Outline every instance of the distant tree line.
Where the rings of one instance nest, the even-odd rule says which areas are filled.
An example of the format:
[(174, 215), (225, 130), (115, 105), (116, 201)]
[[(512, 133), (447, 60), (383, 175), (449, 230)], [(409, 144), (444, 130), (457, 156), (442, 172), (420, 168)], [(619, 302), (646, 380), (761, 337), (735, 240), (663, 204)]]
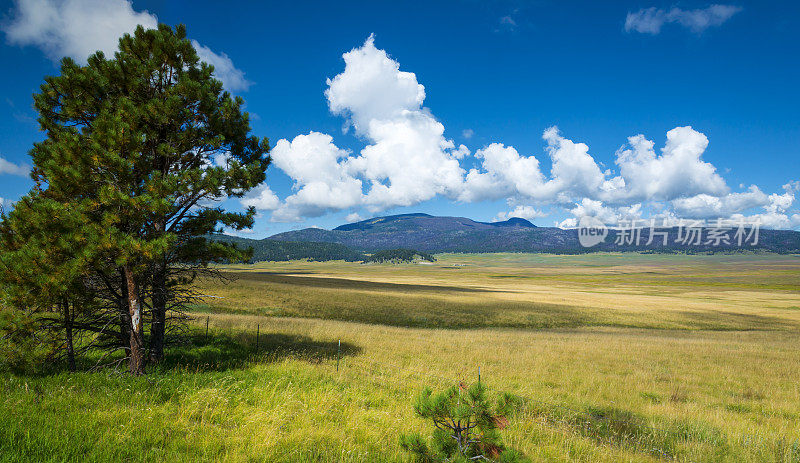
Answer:
[(252, 263), (262, 261), (280, 261), (299, 260), (322, 261), (341, 260), (351, 262), (376, 263), (408, 263), (421, 260), (434, 263), (437, 259), (431, 254), (411, 249), (402, 248), (377, 251), (369, 255), (363, 252), (338, 243), (306, 241), (288, 241), (269, 239), (270, 238), (258, 240), (217, 234), (208, 236), (209, 239), (234, 245), (239, 249), (247, 250), (251, 253), (248, 261)]
[(219, 204), (226, 197), (239, 197), (264, 180), (268, 162), (269, 141), (252, 136), (243, 100), (224, 91), (211, 66), (200, 61), (182, 25), (174, 29), (162, 24), (152, 31), (139, 28), (121, 38), (114, 58), (97, 51), (84, 67), (65, 57), (61, 62), (60, 75), (46, 78), (33, 101), (45, 139), (31, 148), (33, 189), (0, 218), (0, 361), (18, 367), (39, 356), (46, 360), (65, 359), (72, 370), (76, 369), (76, 356), (86, 349), (100, 349), (108, 359), (125, 360), (131, 374), (144, 374), (146, 364), (160, 362), (166, 346), (180, 332), (186, 306), (197, 298), (192, 283), (198, 274), (211, 272), (209, 264), (251, 257), (231, 244), (205, 238), (224, 227), (241, 230), (252, 226), (255, 210), (251, 208), (242, 213), (225, 211)]
[(306, 242), (284, 241), (268, 239), (258, 240), (222, 235), (211, 235), (210, 239), (233, 244), (242, 249), (247, 249), (251, 251), (250, 263), (262, 261), (282, 261), (299, 260), (322, 261), (341, 260), (351, 262), (363, 261), (366, 257), (364, 253), (341, 244), (320, 242)]
[(366, 263), (385, 263), (389, 262), (396, 263), (404, 263), (413, 262), (417, 260), (422, 260), (430, 262), (435, 262), (436, 260), (434, 256), (428, 253), (423, 252), (410, 249), (401, 248), (399, 249), (394, 249), (378, 251), (367, 257), (364, 261)]

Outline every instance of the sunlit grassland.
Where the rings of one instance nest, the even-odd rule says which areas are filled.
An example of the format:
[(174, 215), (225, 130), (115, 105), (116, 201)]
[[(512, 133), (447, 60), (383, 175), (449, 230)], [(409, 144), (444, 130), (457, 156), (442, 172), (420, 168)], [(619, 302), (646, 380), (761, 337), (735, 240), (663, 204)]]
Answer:
[[(399, 431), (423, 430), (425, 424), (413, 416), (409, 400), (424, 385), (442, 387), (459, 380), (475, 380), (480, 365), (484, 383), (522, 396), (525, 403), (505, 432), (505, 440), (539, 461), (656, 461), (663, 458), (685, 461), (795, 461), (800, 455), (800, 335), (792, 332), (710, 332), (601, 328), (539, 331), (510, 329), (438, 330), (371, 325), (337, 321), (212, 314), (210, 345), (203, 342), (204, 319), (200, 324), (196, 347), (173, 351), (174, 366), (141, 379), (105, 373), (63, 374), (38, 378), (4, 377), (2, 384), (0, 450), (6, 458), (29, 461), (210, 460), (249, 461), (408, 461), (396, 442)], [(336, 345), (340, 339), (345, 347), (340, 366), (336, 372)], [(255, 324), (261, 329), (261, 354), (255, 354)], [(238, 344), (224, 341), (229, 332)]]
[[(409, 461), (397, 443), (400, 432), (429, 430), (429, 425), (414, 417), (410, 401), (423, 385), (444, 387), (459, 381), (483, 380), (493, 389), (513, 392), (524, 404), (512, 418), (503, 438), (536, 461), (800, 461), (800, 259), (794, 256), (749, 255), (679, 256), (620, 254), (565, 256), (497, 254), (493, 255), (443, 255), (435, 265), (375, 265), (293, 262), (224, 267), (230, 282), (202, 281), (201, 291), (211, 296), (194, 314), (192, 343), (171, 350), (168, 362), (141, 379), (108, 372), (0, 377), (0, 461), (338, 461), (361, 462)], [(341, 340), (342, 353), (337, 372), (337, 345)]]
[(608, 326), (677, 329), (795, 329), (800, 320), (800, 258), (792, 256), (758, 255), (713, 255), (709, 256), (610, 254), (567, 256), (525, 254), (439, 255), (439, 261), (432, 265), (365, 265), (339, 262), (325, 263), (290, 262), (227, 267), (223, 272), (236, 283), (206, 280), (201, 283), (202, 291), (213, 297), (197, 309), (267, 315), (334, 319), (405, 326), (434, 327), (516, 327), (543, 328), (589, 326)]

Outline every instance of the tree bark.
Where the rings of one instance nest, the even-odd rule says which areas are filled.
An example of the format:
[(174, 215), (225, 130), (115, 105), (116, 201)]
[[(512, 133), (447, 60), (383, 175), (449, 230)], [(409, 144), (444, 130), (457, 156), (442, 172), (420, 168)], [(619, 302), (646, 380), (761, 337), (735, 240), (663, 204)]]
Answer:
[(143, 330), (142, 307), (139, 298), (139, 293), (138, 286), (132, 271), (128, 266), (124, 266), (122, 270), (127, 291), (127, 305), (130, 323), (130, 339), (129, 370), (132, 375), (140, 375), (144, 374), (144, 353)]

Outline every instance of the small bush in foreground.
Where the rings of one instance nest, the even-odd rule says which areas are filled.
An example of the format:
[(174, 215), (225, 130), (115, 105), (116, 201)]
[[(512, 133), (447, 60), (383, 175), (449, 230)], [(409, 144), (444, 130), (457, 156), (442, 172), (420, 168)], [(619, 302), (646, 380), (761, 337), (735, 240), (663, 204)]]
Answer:
[(400, 443), (404, 449), (414, 454), (418, 461), (427, 463), (445, 462), (492, 461), (506, 463), (525, 462), (529, 461), (518, 452), (503, 445), (499, 432), (508, 422), (507, 416), (513, 409), (514, 400), (510, 394), (502, 394), (492, 403), (487, 396), (487, 387), (477, 382), (467, 389), (463, 384), (454, 386), (434, 395), (430, 388), (425, 388), (417, 398), (414, 407), (416, 414), (423, 418), (432, 420), (435, 427), (432, 437), (428, 440), (418, 434), (402, 435)]

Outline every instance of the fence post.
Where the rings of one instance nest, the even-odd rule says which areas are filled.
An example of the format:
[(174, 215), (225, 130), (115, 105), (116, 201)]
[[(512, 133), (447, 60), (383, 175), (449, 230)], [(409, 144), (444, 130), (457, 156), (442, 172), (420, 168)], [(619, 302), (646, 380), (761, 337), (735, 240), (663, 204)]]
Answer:
[(260, 324), (257, 324), (256, 342), (256, 352), (258, 352), (259, 346), (259, 338)]
[(206, 330), (205, 337), (206, 342), (208, 341), (209, 323), (210, 316), (207, 316), (206, 326)]
[(478, 366), (478, 381), (479, 385), (481, 381), (481, 368), (482, 367)]
[(339, 367), (341, 348), (341, 340), (339, 340), (338, 342), (337, 353), (337, 357), (336, 370), (337, 372), (339, 371)]

